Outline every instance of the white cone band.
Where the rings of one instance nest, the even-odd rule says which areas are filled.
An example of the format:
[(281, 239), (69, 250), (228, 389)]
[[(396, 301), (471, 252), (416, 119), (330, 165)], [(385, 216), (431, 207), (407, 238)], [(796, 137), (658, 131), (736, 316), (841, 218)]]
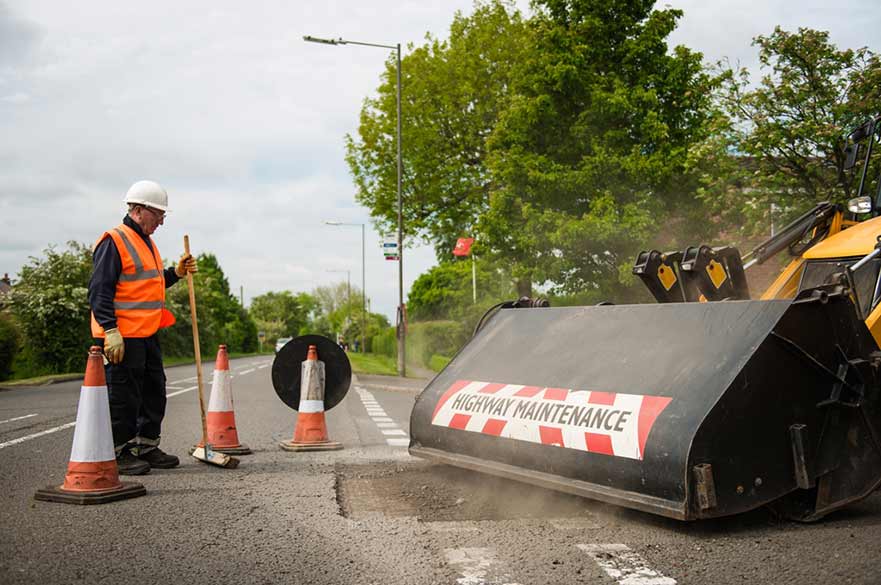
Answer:
[(215, 368), (213, 375), (212, 389), (208, 409), (208, 411), (215, 412), (229, 412), (234, 410), (233, 403), (230, 374), (229, 370), (216, 370)]
[(108, 391), (106, 386), (94, 387), (82, 386), (78, 407), (76, 424), (70, 458), (71, 462), (105, 462), (114, 460), (115, 456), (110, 418)]
[(299, 405), (298, 411), (302, 413), (313, 413), (324, 412), (324, 404), (323, 400), (300, 400)]

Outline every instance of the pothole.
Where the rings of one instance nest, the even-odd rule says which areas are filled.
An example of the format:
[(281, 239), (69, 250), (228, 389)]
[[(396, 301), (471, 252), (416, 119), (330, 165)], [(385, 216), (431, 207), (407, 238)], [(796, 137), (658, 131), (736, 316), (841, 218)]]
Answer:
[(341, 514), (348, 518), (360, 519), (379, 514), (389, 517), (414, 517), (424, 522), (498, 520), (528, 518), (586, 518), (591, 516), (585, 499), (530, 486), (511, 480), (507, 480), (463, 469), (428, 463), (413, 464), (339, 465), (335, 467), (337, 496)]

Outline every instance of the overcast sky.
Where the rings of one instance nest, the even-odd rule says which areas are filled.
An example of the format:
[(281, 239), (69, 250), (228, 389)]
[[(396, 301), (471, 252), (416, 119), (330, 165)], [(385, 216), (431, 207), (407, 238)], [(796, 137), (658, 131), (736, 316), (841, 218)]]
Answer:
[[(387, 44), (422, 43), (426, 31), (444, 38), (455, 10), (471, 12), (471, 0), (421, 1), (227, 2), (72, 2), (33, 0), (0, 1), (0, 269), (15, 278), (25, 261), (49, 245), (74, 240), (91, 244), (102, 231), (116, 225), (123, 215), (122, 197), (131, 183), (146, 178), (161, 182), (169, 192), (172, 212), (154, 237), (166, 259), (180, 255), (183, 234), (189, 232), (194, 252), (215, 252), (236, 294), (242, 284), (247, 299), (270, 290), (305, 291), (345, 279), (346, 275), (327, 270), (351, 270), (352, 285), (361, 285), (360, 229), (324, 226), (323, 221), (368, 222), (366, 288), (373, 310), (393, 317), (397, 299), (397, 264), (382, 260), (380, 237), (369, 224), (368, 212), (354, 203), (354, 187), (343, 158), (345, 133), (355, 133), (362, 99), (375, 91), (387, 52), (369, 47), (333, 47), (302, 42), (305, 34)], [(876, 0), (696, 1), (676, 0), (668, 3), (686, 12), (672, 40), (701, 51), (710, 62), (726, 56), (754, 68), (756, 59), (751, 37), (769, 33), (777, 23), (790, 30), (803, 26), (827, 30), (839, 47), (868, 46), (878, 52), (881, 11)], [(404, 252), (405, 288), (435, 262), (432, 250), (422, 247)]]

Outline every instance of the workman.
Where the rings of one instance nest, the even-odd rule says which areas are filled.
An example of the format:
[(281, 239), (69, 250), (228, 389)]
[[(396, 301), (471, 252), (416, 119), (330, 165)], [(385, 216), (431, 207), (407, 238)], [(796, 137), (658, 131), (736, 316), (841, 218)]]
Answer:
[(121, 475), (141, 475), (149, 472), (152, 467), (164, 469), (178, 466), (179, 458), (159, 450), (161, 425), (166, 409), (166, 380), (157, 331), (174, 323), (174, 317), (165, 307), (165, 290), (187, 274), (197, 272), (196, 260), (189, 254), (183, 254), (175, 267), (163, 269), (162, 257), (151, 236), (163, 222), (169, 205), (165, 188), (152, 181), (138, 181), (129, 189), (124, 199), (128, 209), (122, 224), (102, 234), (93, 247), (93, 272), (89, 285), (89, 302), (91, 309), (91, 331), (98, 345), (103, 345), (110, 406), (110, 416), (118, 470)]

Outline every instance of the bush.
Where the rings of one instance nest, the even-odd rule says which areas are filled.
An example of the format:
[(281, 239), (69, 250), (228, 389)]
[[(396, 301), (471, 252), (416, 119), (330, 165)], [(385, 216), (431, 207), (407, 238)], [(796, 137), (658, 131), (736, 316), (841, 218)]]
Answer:
[(18, 351), (20, 341), (20, 337), (17, 328), (11, 318), (0, 313), (0, 381), (7, 380), (11, 375), (13, 361)]
[(452, 358), (436, 354), (435, 354), (430, 357), (429, 367), (432, 371), (439, 372), (450, 362)]
[(388, 327), (381, 330), (371, 338), (368, 338), (368, 346), (370, 352), (395, 358), (397, 357), (397, 348), (396, 327)]
[(29, 263), (21, 269), (19, 280), (13, 287), (9, 297), (11, 309), (22, 332), (23, 352), (28, 356), (29, 370), (35, 369), (51, 373), (82, 372), (91, 341), (87, 288), (91, 272), (91, 251), (89, 247), (71, 241), (66, 251), (60, 253), (51, 246), (44, 251), (45, 258), (31, 257)]
[(420, 365), (424, 367), (431, 367), (432, 355), (451, 356), (455, 354), (468, 338), (468, 333), (461, 323), (453, 321), (426, 321), (428, 322), (411, 323), (407, 334), (407, 350), (408, 362)]

